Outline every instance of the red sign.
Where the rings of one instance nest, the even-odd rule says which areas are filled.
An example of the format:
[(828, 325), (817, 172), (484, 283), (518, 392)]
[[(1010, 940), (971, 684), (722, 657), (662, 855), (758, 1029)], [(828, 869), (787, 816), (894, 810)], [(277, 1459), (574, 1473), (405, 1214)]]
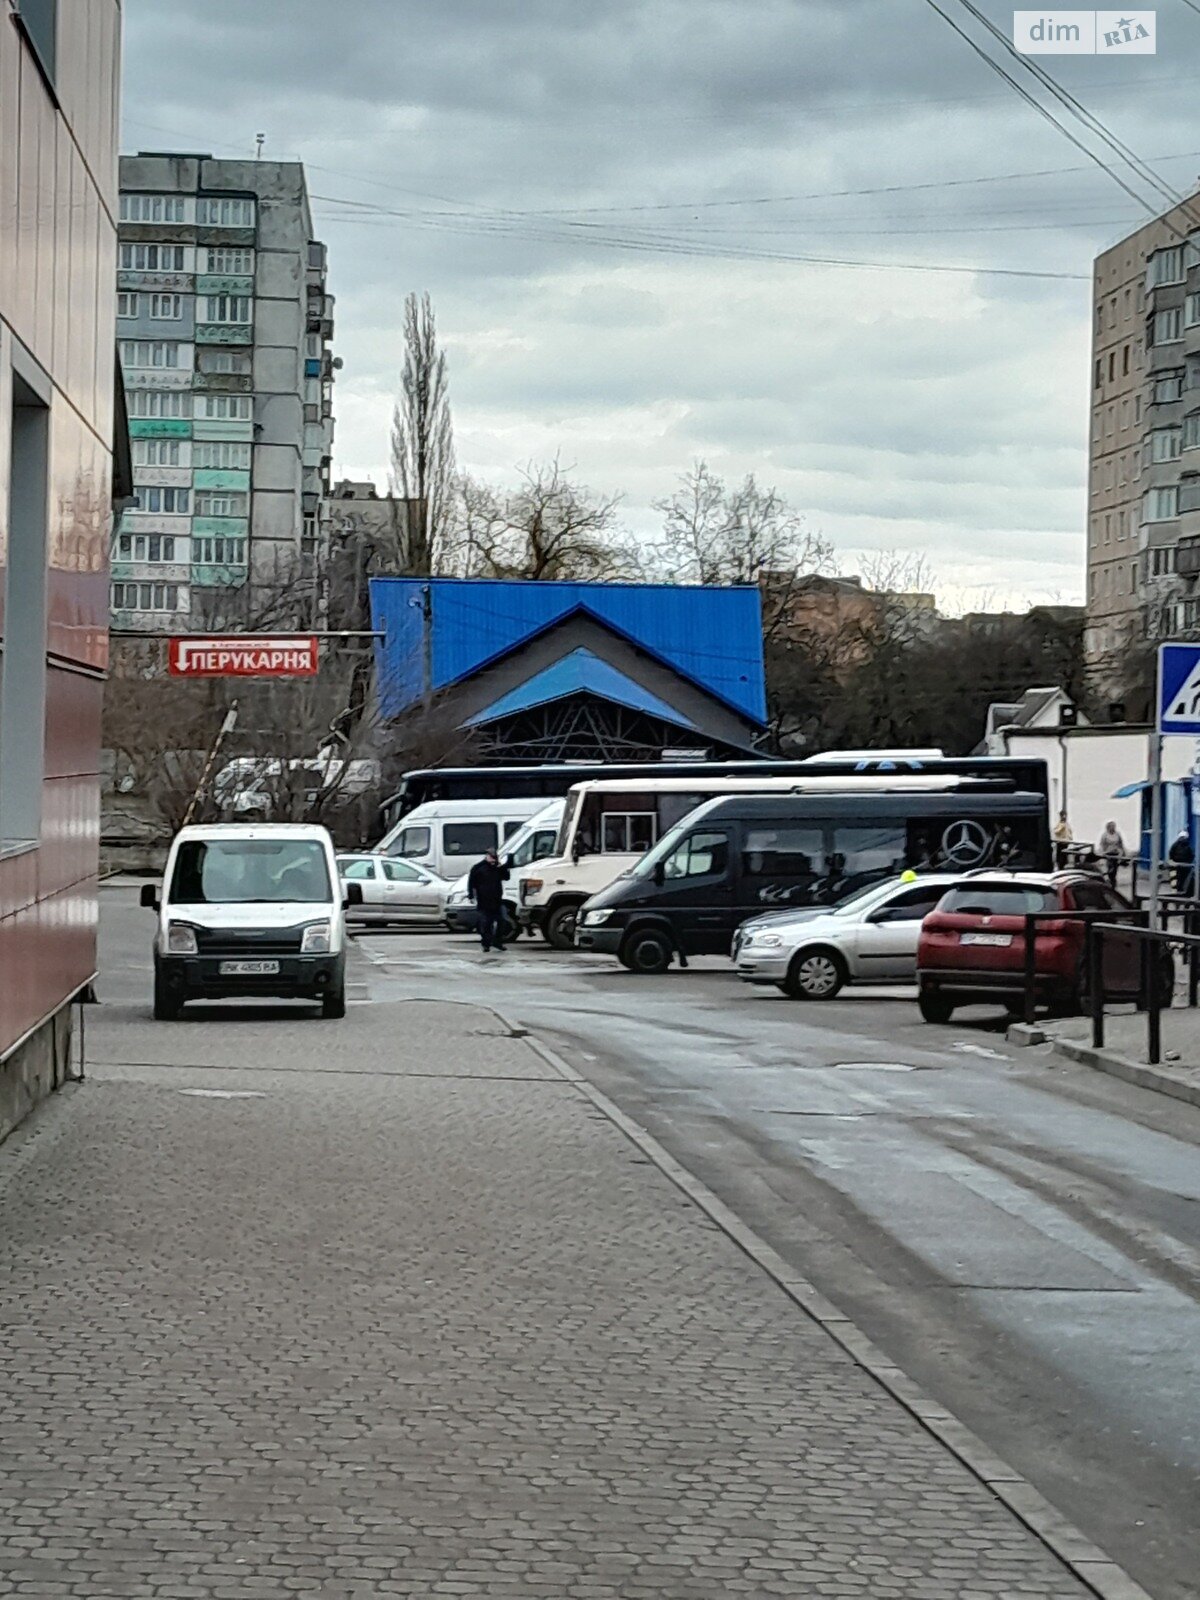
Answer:
[(318, 639), (312, 636), (243, 636), (230, 637), (198, 636), (172, 638), (169, 642), (169, 671), (172, 675), (190, 677), (251, 677), (256, 676), (289, 677), (314, 676), (318, 669)]

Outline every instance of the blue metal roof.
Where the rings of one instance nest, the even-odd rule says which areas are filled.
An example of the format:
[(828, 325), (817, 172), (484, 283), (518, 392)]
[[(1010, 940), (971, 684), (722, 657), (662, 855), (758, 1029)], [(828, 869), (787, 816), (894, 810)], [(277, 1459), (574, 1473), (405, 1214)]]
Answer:
[(696, 727), (691, 720), (586, 648), (580, 647), (505, 695), (469, 719), (468, 725), (485, 723), (580, 692), (587, 692), (690, 729)]
[(383, 714), (395, 715), (422, 697), (424, 669), (423, 603), (427, 584), (432, 612), (432, 689), (437, 690), (463, 679), (574, 612), (586, 612), (756, 723), (766, 722), (766, 706), (760, 596), (756, 587), (712, 588), (665, 585), (618, 585), (500, 580), (373, 578), (370, 583), (373, 626), (386, 635), (376, 648)]

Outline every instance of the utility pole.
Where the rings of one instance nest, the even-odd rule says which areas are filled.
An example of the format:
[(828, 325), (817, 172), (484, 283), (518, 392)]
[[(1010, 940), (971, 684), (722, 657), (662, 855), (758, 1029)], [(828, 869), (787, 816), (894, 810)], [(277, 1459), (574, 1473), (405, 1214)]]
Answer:
[(423, 655), (423, 705), (426, 712), (430, 709), (433, 690), (433, 628), (432, 585), (426, 582), (422, 587)]

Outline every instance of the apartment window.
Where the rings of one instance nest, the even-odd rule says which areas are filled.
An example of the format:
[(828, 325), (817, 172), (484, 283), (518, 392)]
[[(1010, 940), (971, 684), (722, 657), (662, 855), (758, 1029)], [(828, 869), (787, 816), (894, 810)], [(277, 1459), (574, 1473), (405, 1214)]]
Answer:
[(1171, 307), (1155, 313), (1152, 324), (1152, 340), (1155, 347), (1179, 341), (1182, 337), (1182, 310), (1178, 307)]
[(1154, 403), (1159, 404), (1172, 402), (1180, 399), (1183, 391), (1184, 372), (1182, 368), (1159, 375), (1154, 381), (1153, 394)]
[(1095, 373), (1094, 384), (1097, 389), (1101, 388), (1103, 377), (1102, 359), (1097, 358), (1095, 365)]
[(1182, 449), (1188, 449), (1200, 447), (1200, 412), (1195, 412), (1184, 418), (1182, 430)]
[(1128, 343), (1123, 346), (1122, 357), (1122, 375), (1128, 375), (1130, 370), (1130, 347)]
[(204, 394), (199, 396), (200, 406), (199, 414), (202, 418), (225, 420), (249, 420), (252, 415), (252, 397), (247, 395)]
[(1135, 425), (1140, 423), (1142, 415), (1142, 398), (1140, 394), (1134, 396), (1134, 421)]
[(249, 375), (252, 371), (252, 358), (248, 351), (216, 346), (201, 346), (198, 353), (198, 367), (201, 372), (212, 373)]
[(1150, 569), (1152, 576), (1161, 576), (1173, 574), (1176, 567), (1176, 552), (1174, 547), (1160, 547), (1152, 549), (1149, 553), (1150, 561)]
[(136, 318), (139, 314), (139, 295), (134, 292), (119, 291), (117, 295), (117, 318)]
[(1176, 246), (1157, 251), (1151, 256), (1147, 276), (1147, 288), (1165, 284), (1182, 282), (1185, 274), (1183, 248)]
[(133, 509), (158, 514), (187, 514), (190, 508), (190, 489), (184, 488), (135, 485), (135, 500)]
[(127, 403), (129, 416), (134, 419), (163, 418), (184, 418), (192, 416), (192, 396), (189, 391), (132, 389), (127, 392)]
[(240, 491), (202, 491), (196, 493), (195, 511), (197, 516), (226, 517), (242, 517), (248, 514), (248, 494)]
[(255, 202), (251, 199), (203, 197), (197, 201), (197, 222), (201, 225), (214, 226), (253, 227), (255, 220)]
[(1115, 377), (1115, 352), (1110, 352), (1108, 358), (1108, 381), (1113, 381)]
[(183, 271), (185, 267), (185, 250), (184, 246), (153, 244), (134, 244), (122, 243), (119, 248), (119, 265), (124, 270), (151, 271)]
[(130, 368), (177, 368), (180, 364), (180, 344), (174, 341), (123, 340), (120, 344), (120, 353), (123, 366)]
[(215, 323), (244, 325), (251, 323), (251, 297), (243, 295), (218, 294), (205, 297), (202, 320), (209, 323)]
[(1105, 544), (1111, 543), (1112, 520), (1111, 514), (1106, 514), (1104, 518), (1104, 540)]
[(8, 549), (4, 585), (4, 644), (0, 659), (0, 852), (36, 844), (40, 836), (43, 780), (47, 630), (47, 573), (49, 446), (49, 408), (15, 371), (9, 420), (12, 447), (8, 494)]
[(219, 274), (243, 276), (251, 275), (254, 270), (254, 253), (252, 249), (235, 247), (210, 247), (206, 253), (207, 272), (211, 274)]
[(209, 565), (244, 565), (246, 561), (246, 540), (242, 538), (203, 536), (193, 540), (193, 560), (198, 563)]
[(182, 223), (185, 219), (185, 198), (181, 196), (171, 196), (140, 194), (122, 194), (120, 201), (120, 221), (134, 223)]
[(183, 296), (178, 294), (152, 293), (148, 296), (149, 306), (149, 317), (153, 320), (181, 320), (183, 316)]
[(112, 605), (114, 610), (128, 610), (150, 612), (174, 612), (187, 607), (187, 587), (174, 584), (143, 582), (117, 582), (112, 585)]
[(132, 458), (135, 465), (172, 467), (186, 464), (183, 455), (184, 443), (176, 439), (137, 439), (132, 442)]
[(1151, 462), (1165, 462), (1178, 459), (1182, 448), (1182, 429), (1173, 427), (1152, 430), (1149, 436)]
[(1189, 328), (1200, 324), (1200, 293), (1191, 293), (1186, 296), (1184, 304), (1184, 327)]
[(1178, 515), (1178, 505), (1179, 491), (1177, 485), (1149, 489), (1144, 496), (1144, 518), (1147, 522), (1170, 520)]
[(123, 534), (118, 537), (117, 558), (122, 561), (133, 561), (151, 564), (167, 564), (176, 561), (176, 540), (174, 536), (151, 534)]
[(205, 441), (194, 444), (192, 459), (195, 468), (249, 471), (251, 464), (252, 445), (247, 442), (229, 441)]

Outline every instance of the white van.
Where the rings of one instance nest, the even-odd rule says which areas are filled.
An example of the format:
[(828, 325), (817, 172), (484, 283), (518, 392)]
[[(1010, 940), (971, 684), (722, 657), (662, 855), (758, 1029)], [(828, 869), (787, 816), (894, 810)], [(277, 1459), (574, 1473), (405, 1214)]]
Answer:
[(361, 886), (351, 883), (343, 890), (330, 833), (316, 824), (226, 823), (182, 828), (170, 846), (161, 893), (153, 883), (142, 886), (141, 904), (159, 913), (153, 947), (155, 1019), (173, 1020), (189, 1000), (269, 997), (318, 1001), (326, 1018), (345, 1016), (345, 908), (361, 901)]
[(548, 803), (545, 796), (516, 796), (500, 799), (443, 800), (427, 802), (414, 808), (374, 846), (375, 852), (404, 858), (429, 869), (443, 877), (455, 880), (490, 849), (500, 849), (523, 825)]
[[(553, 855), (566, 803), (563, 798), (549, 802), (507, 840), (500, 852), (502, 863), (510, 868), (510, 877), (505, 886), (505, 905), (511, 925), (508, 936), (515, 937), (519, 931), (516, 914), (524, 871), (543, 858)], [(446, 897), (445, 918), (451, 932), (474, 932), (477, 925), (476, 912), (468, 892), (469, 870), (451, 885)]]

